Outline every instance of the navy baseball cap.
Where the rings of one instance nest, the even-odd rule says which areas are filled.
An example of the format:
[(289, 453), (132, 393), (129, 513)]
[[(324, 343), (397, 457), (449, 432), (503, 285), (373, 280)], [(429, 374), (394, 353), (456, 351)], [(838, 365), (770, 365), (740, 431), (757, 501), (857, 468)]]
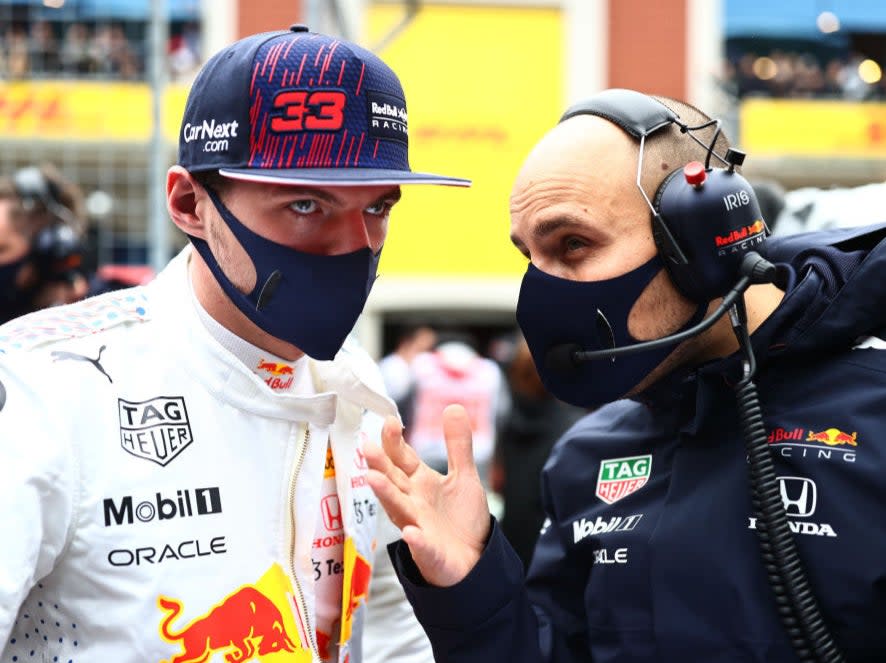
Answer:
[(191, 172), (217, 170), (227, 178), (282, 184), (378, 185), (383, 184), (434, 184), (469, 186), (470, 180), (411, 171), (408, 160), (408, 131), (405, 97), (397, 75), (376, 55), (348, 41), (308, 31), (306, 26), (294, 25), (290, 30), (257, 34), (238, 41), (215, 54), (197, 75), (186, 102), (179, 140), (179, 164)]

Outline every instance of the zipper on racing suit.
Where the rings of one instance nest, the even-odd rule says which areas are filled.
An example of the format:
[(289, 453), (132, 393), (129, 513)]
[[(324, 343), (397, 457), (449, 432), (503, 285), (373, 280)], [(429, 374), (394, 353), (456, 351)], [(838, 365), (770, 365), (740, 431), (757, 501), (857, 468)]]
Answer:
[(305, 635), (311, 648), (312, 658), (316, 661), (320, 661), (319, 651), (309, 615), (302, 587), (298, 577), (296, 566), (296, 508), (295, 504), (296, 492), (296, 483), (298, 475), (305, 458), (310, 440), (310, 426), (305, 423), (305, 430), (301, 444), (297, 451), (296, 459), (290, 479), (289, 492), (290, 532), (290, 556), (289, 560), (290, 566), (289, 570), (292, 578), (297, 608), (301, 614), (303, 619)]

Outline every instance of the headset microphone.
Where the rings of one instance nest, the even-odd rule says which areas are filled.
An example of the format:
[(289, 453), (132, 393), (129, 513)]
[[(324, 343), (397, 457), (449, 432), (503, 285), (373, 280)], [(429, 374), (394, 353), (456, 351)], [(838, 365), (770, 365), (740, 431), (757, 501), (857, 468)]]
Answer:
[(584, 350), (578, 343), (569, 343), (553, 346), (547, 353), (545, 359), (548, 368), (561, 373), (575, 371), (582, 363), (603, 359), (614, 360), (618, 357), (655, 349), (679, 343), (703, 332), (712, 326), (738, 302), (747, 288), (753, 283), (776, 283), (782, 280), (782, 273), (771, 263), (757, 253), (749, 250), (743, 257), (739, 271), (741, 278), (725, 296), (712, 315), (701, 322), (679, 333), (653, 340), (630, 345), (592, 351)]

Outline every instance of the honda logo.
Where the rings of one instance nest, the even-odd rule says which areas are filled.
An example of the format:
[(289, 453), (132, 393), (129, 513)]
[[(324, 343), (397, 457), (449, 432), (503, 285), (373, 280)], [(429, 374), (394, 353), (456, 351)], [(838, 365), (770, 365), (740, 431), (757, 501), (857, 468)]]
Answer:
[(340, 531), (343, 527), (343, 523), (340, 505), (337, 495), (330, 495), (325, 497), (321, 501), (321, 512), (324, 524), (327, 531), (331, 532)]
[(787, 515), (797, 517), (808, 517), (814, 513), (817, 501), (817, 490), (815, 482), (808, 478), (783, 476), (778, 478), (780, 494)]

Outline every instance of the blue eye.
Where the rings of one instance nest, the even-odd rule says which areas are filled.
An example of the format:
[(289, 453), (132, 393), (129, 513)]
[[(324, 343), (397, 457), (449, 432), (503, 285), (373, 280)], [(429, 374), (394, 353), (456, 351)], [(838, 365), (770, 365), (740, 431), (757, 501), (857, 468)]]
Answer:
[(586, 246), (586, 242), (578, 238), (574, 237), (570, 237), (565, 240), (564, 244), (567, 250), (570, 251), (577, 250)]
[(392, 206), (390, 202), (380, 202), (364, 208), (366, 212), (373, 215), (380, 216), (385, 214), (389, 211), (391, 206)]
[(315, 200), (309, 199), (301, 199), (293, 202), (290, 206), (294, 211), (300, 214), (310, 214), (317, 211), (317, 204)]

